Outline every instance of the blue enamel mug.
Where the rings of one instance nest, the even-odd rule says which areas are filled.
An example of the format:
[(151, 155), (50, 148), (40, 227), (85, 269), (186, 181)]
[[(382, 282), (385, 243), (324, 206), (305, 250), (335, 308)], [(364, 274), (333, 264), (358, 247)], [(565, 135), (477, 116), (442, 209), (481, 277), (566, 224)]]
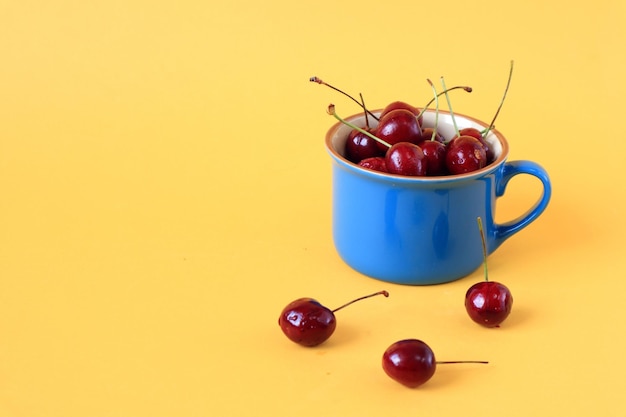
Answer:
[[(326, 148), (332, 160), (332, 230), (334, 244), (339, 255), (346, 264), (361, 274), (383, 281), (409, 285), (426, 285), (450, 282), (471, 274), (483, 264), (482, 244), (477, 223), (478, 216), (482, 219), (488, 254), (494, 252), (504, 241), (530, 224), (545, 211), (551, 196), (551, 184), (547, 172), (537, 163), (529, 161), (507, 161), (509, 146), (504, 136), (498, 130), (492, 129), (486, 138), (496, 155), (496, 160), (481, 170), (459, 175), (432, 177), (412, 177), (387, 174), (363, 168), (349, 161), (343, 156), (346, 141), (351, 128), (343, 123), (336, 123), (326, 134)], [(536, 177), (542, 183), (542, 193), (534, 205), (516, 219), (500, 224), (495, 222), (496, 200), (503, 195), (510, 179), (520, 173)], [(437, 123), (439, 132), (447, 138), (454, 137), (454, 121), (459, 129), (470, 127), (483, 130), (489, 125), (474, 118), (454, 113), (454, 118), (447, 112), (439, 111)], [(423, 126), (435, 125), (435, 113), (427, 110), (423, 116)], [(362, 127), (366, 124), (363, 114), (346, 118), (351, 123)]]

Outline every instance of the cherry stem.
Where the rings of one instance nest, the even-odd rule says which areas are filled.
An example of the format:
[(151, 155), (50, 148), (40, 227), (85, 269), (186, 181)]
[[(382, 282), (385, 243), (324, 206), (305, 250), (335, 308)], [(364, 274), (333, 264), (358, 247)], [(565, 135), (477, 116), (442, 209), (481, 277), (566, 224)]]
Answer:
[(495, 114), (489, 126), (486, 130), (483, 136), (486, 137), (490, 130), (494, 129), (494, 124), (506, 97), (510, 84), (512, 76), (514, 64), (514, 60), (511, 60), (510, 64), (510, 68), (507, 82), (503, 96)]
[(343, 119), (335, 113), (335, 104), (330, 104), (327, 109), (327, 113), (333, 116), (342, 123), (354, 129), (355, 129), (380, 143), (386, 147), (390, 148), (392, 145), (385, 141), (379, 138), (367, 131)]
[[(473, 91), (472, 87), (466, 86), (456, 86), (448, 89), (437, 94), (436, 97), (437, 98), (445, 94), (450, 91), (457, 89), (462, 89), (467, 92), (470, 93)], [(423, 114), (428, 108), (437, 99), (433, 98), (432, 98), (420, 112), (417, 117), (418, 118), (422, 116)]]
[[(448, 89), (439, 93), (438, 93), (436, 97), (440, 97), (440, 96), (445, 94), (448, 92), (458, 89), (462, 89), (467, 92), (470, 93), (473, 91), (472, 87), (468, 86), (456, 86)], [(434, 98), (429, 101), (425, 107), (427, 108), (428, 107), (435, 102), (435, 98)]]
[(311, 77), (310, 78), (310, 82), (314, 82), (319, 84), (324, 85), (340, 93), (349, 98), (357, 104), (362, 107), (365, 112), (374, 118), (374, 119), (379, 120), (379, 117), (378, 117), (367, 109), (363, 104), (350, 95), (339, 89), (325, 82), (321, 79), (315, 76)]
[(485, 235), (483, 227), (482, 220), (480, 217), (477, 217), (477, 221), (481, 239), (483, 254), (483, 259), (484, 271), (485, 281), (489, 281), (488, 277), (487, 258), (487, 251)]
[(333, 312), (333, 313), (358, 301), (372, 297), (379, 295), (383, 295), (386, 297), (390, 296), (388, 292), (384, 290), (375, 293), (358, 298), (347, 303), (331, 311)]
[[(370, 128), (368, 115), (367, 111), (364, 111), (365, 124), (368, 130)], [(363, 96), (360, 92), (359, 94), (360, 98), (363, 109), (367, 109), (366, 108)]]
[(438, 124), (439, 108), (439, 104), (438, 95), (436, 89), (434, 85), (430, 79), (427, 79), (427, 81), (433, 90), (435, 106), (435, 120), (432, 134), (431, 139), (431, 141), (434, 141), (436, 137), (437, 130)]
[(448, 91), (445, 84), (444, 77), (441, 77), (441, 81), (444, 91), (448, 106), (450, 114), (454, 127), (457, 136), (460, 136), (460, 134), (454, 115), (452, 108), (450, 99), (448, 93)]
[(487, 364), (490, 362), (486, 361), (436, 361), (436, 364), (461, 364), (465, 363), (476, 364)]

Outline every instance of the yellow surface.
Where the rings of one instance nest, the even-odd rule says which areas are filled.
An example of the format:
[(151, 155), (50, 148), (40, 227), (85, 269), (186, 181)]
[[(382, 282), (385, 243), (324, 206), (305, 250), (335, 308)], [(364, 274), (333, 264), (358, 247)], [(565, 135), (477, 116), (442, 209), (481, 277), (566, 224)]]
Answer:
[[(0, 417), (321, 416), (624, 416), (626, 257), (624, 251), (626, 189), (624, 185), (625, 3), (620, 0), (601, 0), (589, 3), (477, 1), (369, 3), (365, 2), (229, 1), (1, 1), (0, 10)], [(490, 259), (490, 277), (509, 285), (515, 299), (512, 315), (500, 330), (483, 329), (469, 320), (462, 305), (466, 288), (483, 277), (481, 270), (455, 283), (430, 287), (398, 287), (361, 276), (343, 264), (332, 246), (330, 223), (330, 163), (322, 138), (334, 120), (324, 112), (332, 101), (343, 116), (358, 112), (355, 104), (327, 88), (307, 82), (313, 74), (357, 96), (360, 91), (371, 108), (402, 99), (422, 106), (432, 94), (425, 80), (445, 76), (447, 85), (470, 84), (475, 92), (453, 94), (454, 110), (489, 121), (501, 99), (510, 60), (515, 59), (514, 80), (497, 124), (512, 144), (510, 159), (531, 159), (543, 165), (552, 176), (554, 197), (543, 217), (505, 243)], [(293, 299), (309, 295), (332, 307), (383, 288), (392, 296), (370, 299), (340, 312), (335, 336), (317, 349), (301, 348), (285, 339), (276, 323), (281, 308)], [(442, 365), (430, 382), (411, 391), (385, 377), (379, 362), (389, 344), (409, 336), (426, 341), (440, 360), (467, 359), (490, 360), (490, 365)], [(539, 192), (534, 180), (514, 179), (497, 212), (501, 222), (517, 216), (533, 202)]]

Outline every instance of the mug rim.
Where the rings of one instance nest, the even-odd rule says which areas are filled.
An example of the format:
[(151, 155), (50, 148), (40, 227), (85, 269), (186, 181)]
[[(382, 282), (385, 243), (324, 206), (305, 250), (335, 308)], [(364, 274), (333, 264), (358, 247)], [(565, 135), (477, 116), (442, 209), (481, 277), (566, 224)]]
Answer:
[[(431, 183), (454, 182), (481, 177), (494, 171), (506, 161), (509, 151), (509, 147), (508, 142), (502, 133), (493, 127), (489, 133), (488, 138), (495, 138), (499, 143), (501, 147), (500, 152), (495, 160), (481, 169), (462, 174), (447, 175), (439, 176), (408, 176), (381, 172), (362, 167), (348, 160), (339, 150), (335, 149), (334, 141), (340, 129), (352, 129), (340, 121), (338, 121), (326, 132), (325, 143), (327, 150), (336, 162), (356, 173), (383, 180), (391, 180), (404, 183)], [(471, 124), (477, 125), (485, 129), (489, 127), (489, 124), (471, 116), (455, 112), (452, 116), (451, 112), (444, 110), (439, 110), (439, 115), (454, 117), (456, 121), (463, 119)], [(364, 113), (360, 113), (349, 116), (345, 120), (362, 127), (359, 123), (354, 123), (360, 121), (364, 124), (365, 118)], [(434, 115), (435, 110), (427, 109), (424, 113)], [(371, 112), (378, 115), (382, 112), (382, 108)]]

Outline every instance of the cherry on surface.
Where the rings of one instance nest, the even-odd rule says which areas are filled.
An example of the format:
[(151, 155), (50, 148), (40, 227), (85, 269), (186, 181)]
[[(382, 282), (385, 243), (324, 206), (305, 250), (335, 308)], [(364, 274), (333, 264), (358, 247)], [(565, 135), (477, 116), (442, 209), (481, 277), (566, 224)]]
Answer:
[(469, 316), (475, 322), (485, 327), (491, 328), (500, 326), (510, 314), (512, 308), (513, 298), (509, 289), (504, 285), (498, 282), (492, 281), (484, 281), (472, 285), (468, 290), (465, 297), (465, 306)]
[(427, 344), (420, 340), (416, 339), (406, 339), (394, 343), (385, 350), (382, 360), (382, 365), (383, 369), (388, 376), (394, 380), (410, 388), (415, 388), (423, 384), (427, 381), (434, 375), (436, 368), (436, 363), (434, 354), (432, 350)]
[(469, 288), (465, 296), (465, 307), (468, 314), (473, 321), (487, 328), (499, 327), (502, 322), (508, 317), (512, 309), (513, 299), (511, 292), (505, 285), (494, 281), (490, 281), (488, 275), (486, 240), (481, 218), (477, 219), (483, 250), (484, 281), (476, 283)]
[(409, 388), (416, 388), (422, 385), (432, 378), (435, 373), (438, 364), (476, 363), (485, 364), (489, 362), (483, 361), (436, 361), (434, 353), (430, 347), (424, 342), (418, 339), (405, 339), (394, 343), (385, 350), (382, 359), (382, 366), (385, 373), (392, 379)]
[(285, 335), (292, 341), (303, 346), (310, 347), (316, 346), (327, 340), (334, 332), (336, 328), (336, 321), (335, 312), (355, 302), (378, 295), (390, 296), (388, 292), (383, 290), (372, 294), (355, 299), (333, 310), (331, 310), (312, 298), (300, 298), (289, 303), (282, 311), (278, 320), (278, 324)]

